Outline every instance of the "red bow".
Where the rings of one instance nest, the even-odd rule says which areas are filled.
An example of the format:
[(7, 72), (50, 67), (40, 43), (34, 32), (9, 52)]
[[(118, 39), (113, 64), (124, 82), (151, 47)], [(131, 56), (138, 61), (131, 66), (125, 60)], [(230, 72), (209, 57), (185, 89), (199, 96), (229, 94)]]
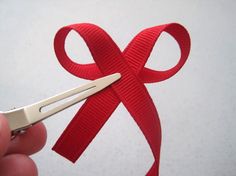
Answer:
[[(63, 67), (68, 71), (78, 77), (89, 79), (94, 79), (114, 73), (121, 73), (122, 76), (120, 80), (113, 84), (108, 88), (89, 98), (85, 102), (58, 140), (53, 148), (57, 152), (74, 163), (80, 156), (105, 123), (121, 101), (127, 109), (143, 133), (149, 144), (154, 157), (154, 163), (146, 175), (156, 176), (159, 172), (160, 146), (161, 144), (161, 129), (158, 114), (154, 104), (144, 84), (146, 83), (162, 81), (169, 78), (178, 72), (184, 64), (189, 54), (190, 48), (190, 37), (184, 27), (175, 23), (148, 28), (140, 32), (128, 45), (123, 52), (122, 52), (107, 33), (96, 25), (83, 23), (71, 25), (61, 28), (57, 33), (55, 37), (54, 44), (56, 56)], [(156, 41), (163, 31), (168, 33), (175, 38), (179, 45), (181, 52), (181, 56), (179, 61), (176, 66), (166, 71), (156, 71), (144, 67)], [(76, 31), (85, 41), (95, 61), (95, 64), (88, 64), (84, 65), (73, 62), (66, 54), (64, 46), (66, 37), (71, 30)]]

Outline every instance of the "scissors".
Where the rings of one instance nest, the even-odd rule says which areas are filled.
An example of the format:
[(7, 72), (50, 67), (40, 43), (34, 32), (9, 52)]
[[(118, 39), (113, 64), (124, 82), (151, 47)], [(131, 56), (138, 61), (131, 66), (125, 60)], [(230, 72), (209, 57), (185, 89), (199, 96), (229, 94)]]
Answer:
[[(82, 86), (75, 88), (69, 90), (58, 94), (49, 98), (40, 101), (23, 107), (4, 112), (0, 112), (2, 114), (7, 118), (13, 136), (19, 133), (23, 132), (28, 128), (37, 123), (63, 110), (77, 103), (98, 92), (110, 85), (119, 79), (120, 79), (121, 75), (120, 73), (115, 73), (95, 80)], [(66, 101), (69, 97), (71, 99)], [(64, 100), (66, 102), (60, 102)]]

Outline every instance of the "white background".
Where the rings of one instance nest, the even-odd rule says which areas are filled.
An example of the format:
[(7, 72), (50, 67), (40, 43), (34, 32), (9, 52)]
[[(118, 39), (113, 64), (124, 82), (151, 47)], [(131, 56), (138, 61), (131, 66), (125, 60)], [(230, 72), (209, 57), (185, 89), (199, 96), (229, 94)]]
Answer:
[[(187, 28), (191, 36), (192, 42), (191, 53), (189, 59), (180, 72), (167, 81), (146, 85), (158, 109), (162, 124), (163, 135), (160, 168), (160, 176), (236, 176), (236, 128), (235, 115), (236, 111), (235, 90), (236, 56), (235, 13), (236, 3), (232, 0), (211, 0), (205, 1), (189, 0), (181, 1), (155, 0), (138, 1), (133, 0), (113, 1), (106, 0), (82, 1), (26, 1), (0, 0), (0, 109), (5, 110), (26, 105), (89, 81), (76, 78), (63, 69), (56, 59), (53, 48), (53, 41), (55, 33), (60, 27), (74, 23), (89, 22), (99, 25), (108, 32), (120, 48), (124, 49), (130, 40), (142, 29), (156, 25), (172, 22), (179, 22)], [(48, 139), (45, 148), (40, 152), (32, 156), (37, 164), (40, 176), (50, 175), (113, 176), (134, 176), (145, 175), (153, 161), (151, 152), (142, 134), (122, 104), (117, 109), (95, 139), (75, 164), (68, 161), (51, 150), (53, 145), (82, 103), (44, 121), (48, 131)], [(150, 66), (155, 69), (166, 69), (172, 66), (177, 62), (179, 55), (179, 50), (175, 41), (165, 33), (157, 43), (146, 66)], [(67, 41), (67, 52), (76, 61), (82, 63), (88, 63), (93, 61), (87, 47), (77, 35), (71, 33)]]

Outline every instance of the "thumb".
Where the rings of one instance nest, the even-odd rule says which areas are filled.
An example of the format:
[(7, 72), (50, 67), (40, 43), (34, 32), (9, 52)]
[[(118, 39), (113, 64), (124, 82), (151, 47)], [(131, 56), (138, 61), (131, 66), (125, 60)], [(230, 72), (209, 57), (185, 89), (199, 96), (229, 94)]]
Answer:
[(0, 116), (0, 158), (6, 153), (10, 140), (10, 131), (7, 120), (1, 113)]

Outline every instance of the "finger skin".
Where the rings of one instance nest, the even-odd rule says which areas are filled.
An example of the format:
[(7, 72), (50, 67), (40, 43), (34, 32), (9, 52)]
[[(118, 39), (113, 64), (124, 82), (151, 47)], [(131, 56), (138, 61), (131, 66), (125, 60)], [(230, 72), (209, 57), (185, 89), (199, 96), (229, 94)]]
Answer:
[(37, 168), (35, 164), (31, 158), (26, 155), (28, 155), (32, 154), (40, 150), (45, 144), (47, 135), (45, 126), (41, 123), (39, 123), (30, 128), (23, 134), (16, 137), (15, 139), (11, 140), (11, 132), (7, 122), (7, 120), (4, 116), (0, 114), (0, 176), (37, 176), (38, 174)]
[(31, 160), (28, 156), (20, 154), (12, 154), (6, 156), (1, 159), (0, 160), (0, 175), (3, 176), (37, 176), (38, 174), (37, 168), (35, 164), (32, 159)]
[(37, 124), (26, 130), (27, 131), (23, 134), (18, 135), (15, 139), (11, 140), (7, 153), (7, 154), (18, 153), (24, 154), (26, 155), (30, 155), (35, 153), (42, 149), (46, 142), (47, 135), (45, 125), (44, 127), (43, 123), (39, 123)]
[(8, 146), (9, 146), (10, 138), (10, 131), (7, 120), (6, 119), (3, 115), (0, 114), (0, 158), (4, 155), (7, 150)]

